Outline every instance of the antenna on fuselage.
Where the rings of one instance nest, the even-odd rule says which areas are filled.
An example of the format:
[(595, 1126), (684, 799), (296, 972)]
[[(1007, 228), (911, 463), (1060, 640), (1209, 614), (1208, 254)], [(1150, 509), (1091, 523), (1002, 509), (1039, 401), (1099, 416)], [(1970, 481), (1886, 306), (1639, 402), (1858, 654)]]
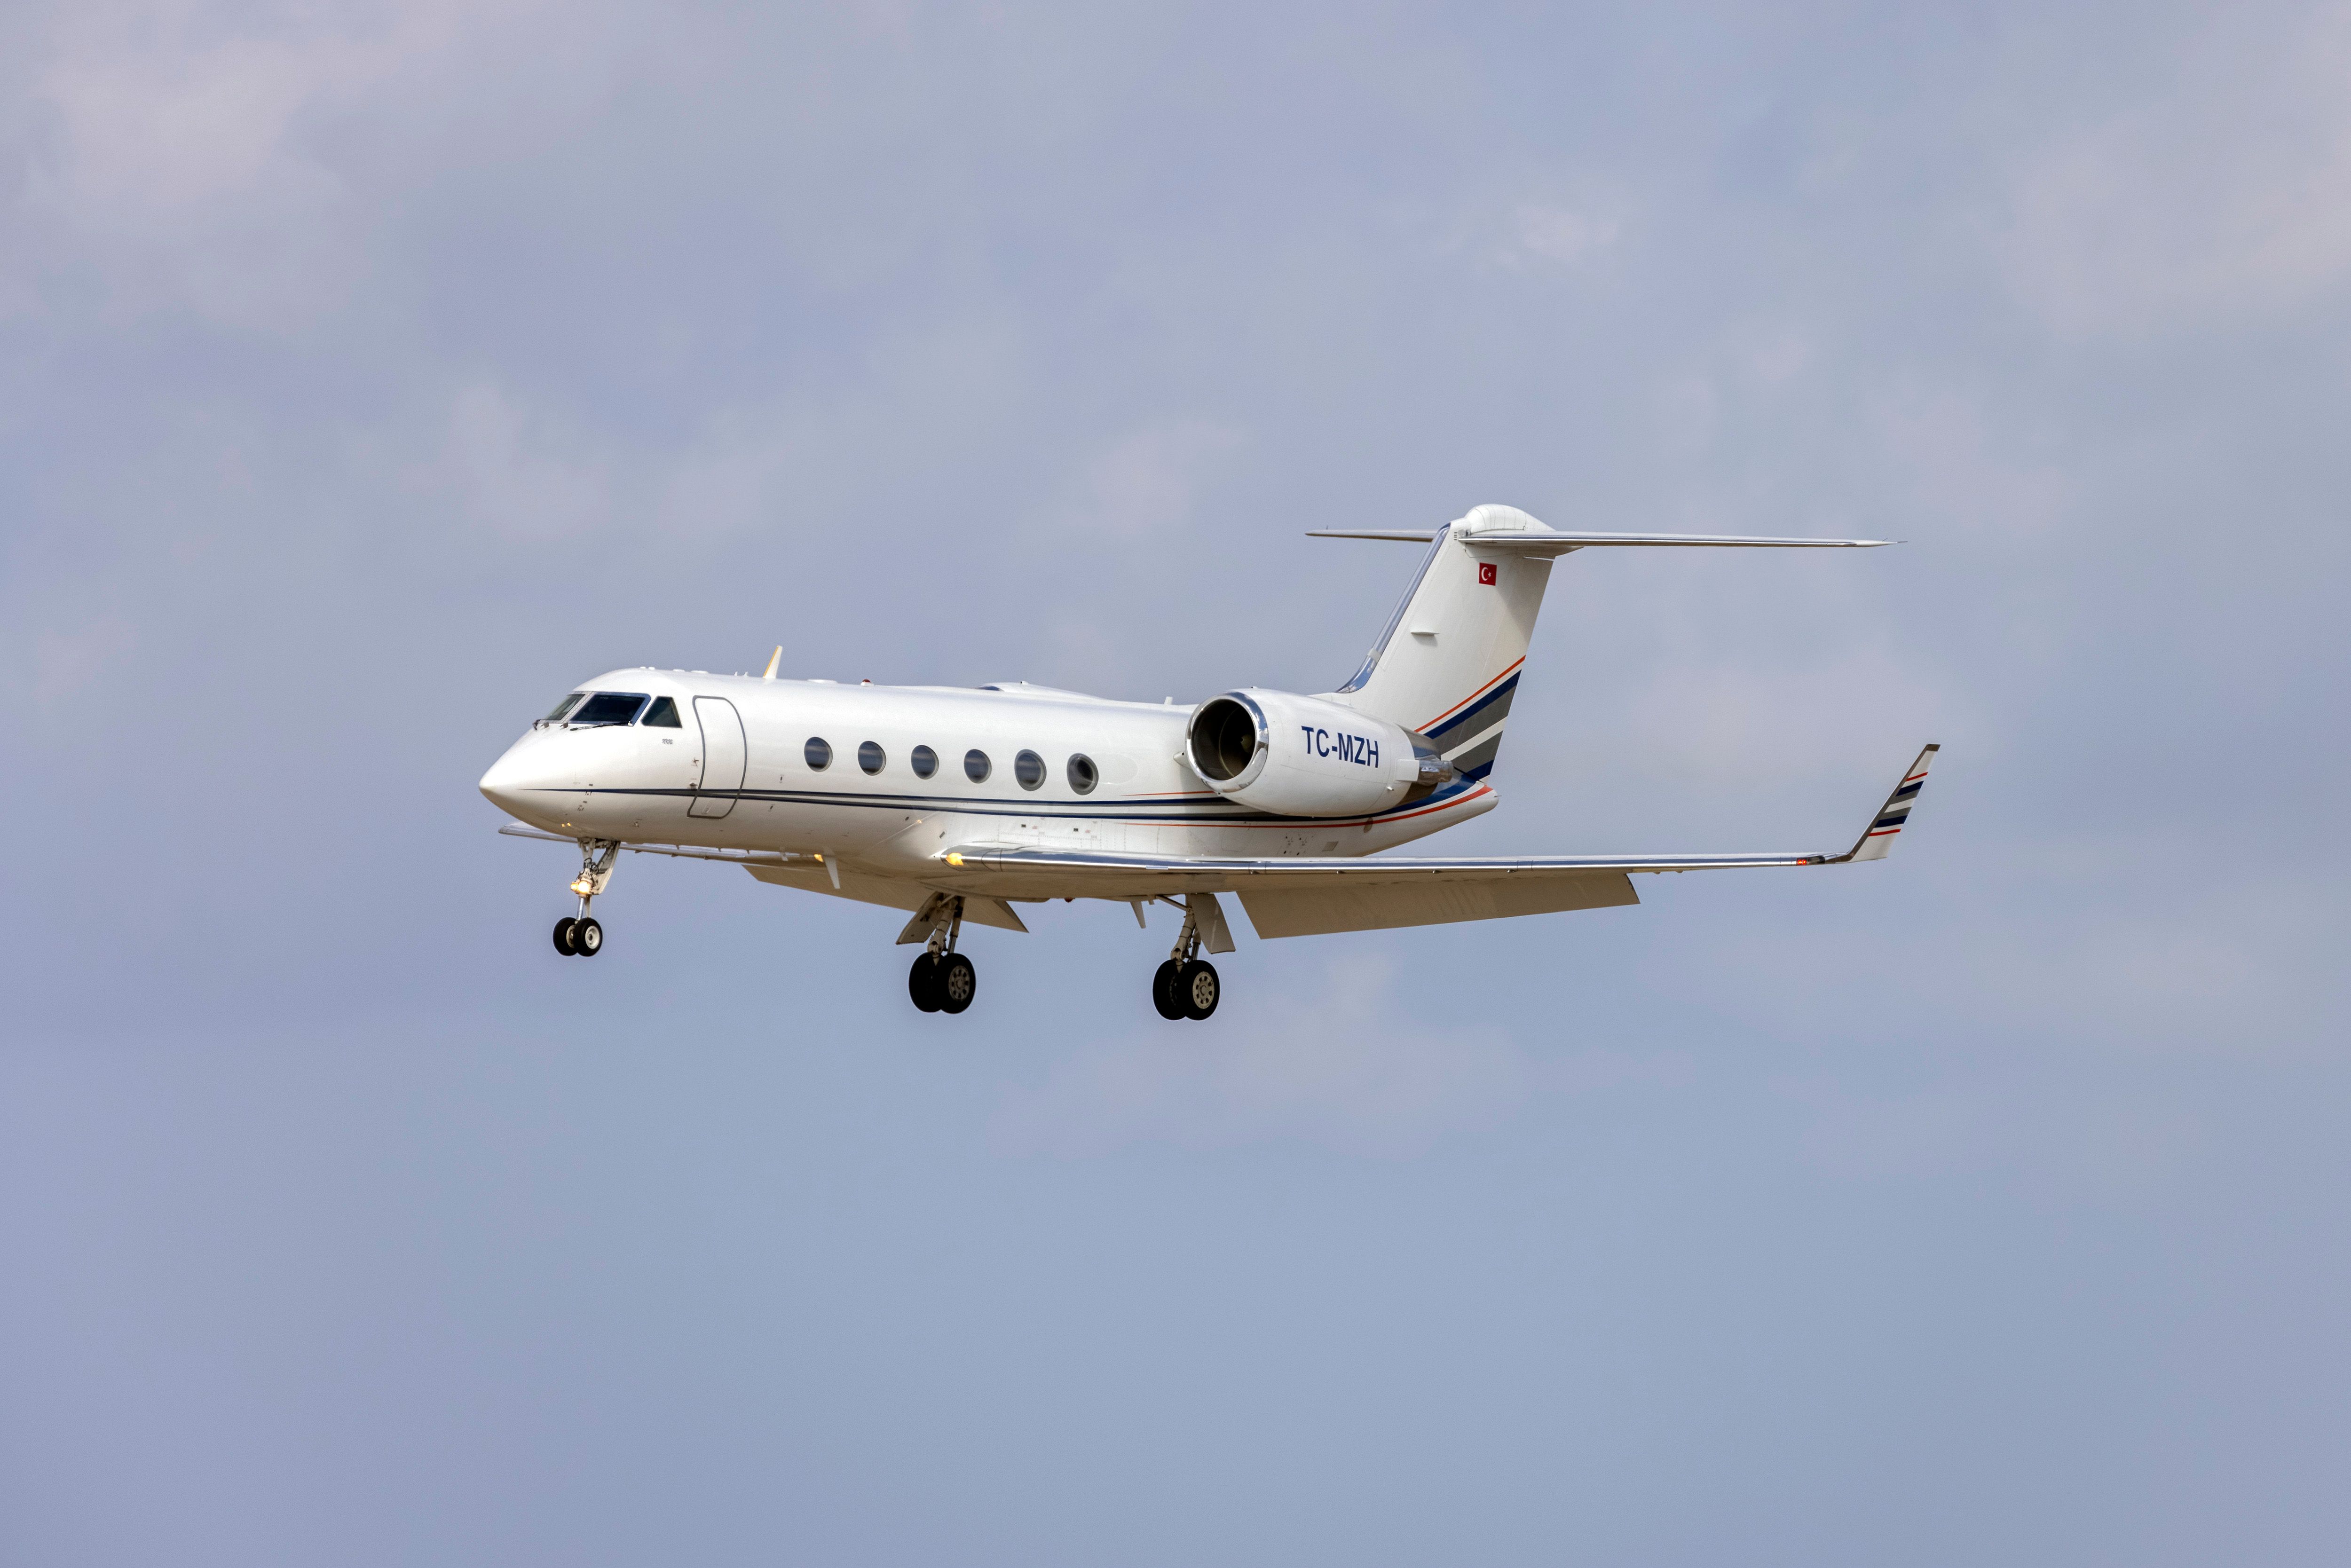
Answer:
[(776, 678), (780, 661), (781, 648), (778, 644), (771, 655), (761, 678), (766, 681), (772, 681)]

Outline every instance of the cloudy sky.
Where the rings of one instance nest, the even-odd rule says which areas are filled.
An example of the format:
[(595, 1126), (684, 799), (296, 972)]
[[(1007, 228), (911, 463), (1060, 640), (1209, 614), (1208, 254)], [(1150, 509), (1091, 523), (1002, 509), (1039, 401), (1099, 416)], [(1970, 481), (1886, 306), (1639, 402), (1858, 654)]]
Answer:
[[(2351, 9), (2286, 5), (1242, 6), (20, 4), (0, 18), (0, 674), (9, 998), (0, 1050), (0, 1559), (14, 1564), (2333, 1563), (2351, 1521), (2351, 1080), (2343, 776), (2351, 351)], [(895, 919), (689, 862), (622, 865), (592, 966), (552, 954), (566, 852), (503, 838), (475, 779), (530, 718), (590, 674), (634, 664), (895, 681), (1029, 680), (1145, 699), (1343, 680), (1412, 568), (1401, 550), (1301, 538), (1309, 527), (1430, 528), (1489, 500), (1576, 528), (1887, 535), (1882, 552), (1572, 557), (1559, 568), (1496, 779), (1505, 804), (1446, 841), (1462, 852), (1813, 848), (1842, 844), (1922, 741), (1947, 748), (1899, 854), (1850, 873), (1672, 878), (1636, 909), (1240, 946), (1212, 1025), (1164, 1025), (1144, 990), (1173, 928), (1079, 904), (975, 939), (981, 999), (956, 1021), (908, 1008)]]

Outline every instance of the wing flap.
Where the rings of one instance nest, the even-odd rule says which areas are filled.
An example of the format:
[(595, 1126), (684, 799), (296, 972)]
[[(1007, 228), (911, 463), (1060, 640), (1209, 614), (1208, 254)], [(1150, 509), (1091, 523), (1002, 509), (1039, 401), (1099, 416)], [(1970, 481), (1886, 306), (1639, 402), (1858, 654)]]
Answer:
[(1585, 873), (1547, 875), (1537, 873), (1502, 877), (1426, 877), (1411, 881), (1356, 882), (1343, 878), (1298, 888), (1271, 883), (1243, 887), (1238, 894), (1259, 936), (1267, 938), (1392, 928), (1636, 904), (1640, 902), (1626, 873)]
[[(754, 878), (768, 884), (904, 910), (918, 915), (935, 894), (934, 883), (865, 875), (845, 871), (837, 888), (822, 867), (752, 864), (746, 867)], [(1024, 933), (1028, 929), (1009, 904), (997, 895), (967, 894), (964, 914), (967, 922)]]

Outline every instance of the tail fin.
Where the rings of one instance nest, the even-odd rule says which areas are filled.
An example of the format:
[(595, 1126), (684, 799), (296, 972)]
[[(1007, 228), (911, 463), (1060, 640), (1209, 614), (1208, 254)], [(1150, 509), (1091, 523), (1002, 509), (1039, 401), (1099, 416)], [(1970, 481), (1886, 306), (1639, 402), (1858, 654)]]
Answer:
[(1528, 533), (1543, 526), (1515, 508), (1487, 504), (1437, 533), (1371, 536), (1434, 539), (1420, 569), (1361, 668), (1333, 696), (1336, 700), (1424, 736), (1458, 772), (1475, 780), (1490, 772), (1553, 562), (1553, 551), (1480, 549), (1467, 536), (1493, 532)]
[(1559, 532), (1515, 507), (1488, 503), (1438, 531), (1314, 530), (1315, 536), (1433, 541), (1414, 580), (1357, 674), (1332, 697), (1426, 737), (1458, 773), (1475, 780), (1491, 771), (1554, 559), (1562, 553), (1597, 546), (1865, 547), (1887, 541)]

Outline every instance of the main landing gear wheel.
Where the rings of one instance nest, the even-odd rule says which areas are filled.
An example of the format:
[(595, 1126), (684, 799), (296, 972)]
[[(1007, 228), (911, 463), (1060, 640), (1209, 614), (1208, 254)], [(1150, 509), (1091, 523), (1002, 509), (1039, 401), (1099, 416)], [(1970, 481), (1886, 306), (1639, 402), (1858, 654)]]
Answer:
[(1220, 995), (1220, 982), (1215, 967), (1204, 960), (1196, 960), (1183, 966), (1178, 973), (1175, 990), (1185, 1017), (1196, 1020), (1205, 1020), (1215, 1012)]
[(570, 934), (572, 949), (577, 956), (594, 956), (601, 951), (601, 925), (592, 918), (583, 918), (574, 922)]
[(939, 961), (935, 993), (939, 1009), (950, 1014), (959, 1014), (970, 1005), (976, 994), (976, 970), (970, 960), (961, 954), (951, 953)]
[(935, 956), (926, 951), (916, 956), (910, 970), (908, 986), (910, 998), (918, 1009), (927, 1013), (938, 1011), (941, 1005), (939, 992), (939, 961)]
[(1160, 1016), (1172, 1021), (1182, 1020), (1186, 1015), (1176, 990), (1177, 978), (1181, 967), (1175, 959), (1171, 958), (1163, 963), (1154, 974), (1151, 986), (1153, 1002)]
[[(1214, 1013), (1220, 998), (1220, 980), (1213, 966), (1196, 956), (1205, 940), (1196, 903), (1209, 894), (1188, 895), (1181, 905), (1185, 911), (1185, 922), (1167, 960), (1158, 967), (1152, 979), (1152, 997), (1155, 1009), (1166, 1019), (1205, 1020)], [(1219, 917), (1211, 928), (1222, 929)]]
[(565, 917), (556, 924), (552, 935), (554, 946), (559, 953), (564, 956), (573, 956), (576, 950), (573, 945), (573, 933), (576, 923), (575, 917)]
[(976, 969), (970, 959), (954, 951), (963, 915), (963, 899), (957, 895), (933, 893), (917, 913), (916, 923), (901, 940), (913, 940), (926, 924), (930, 931), (929, 946), (914, 958), (909, 973), (909, 996), (921, 1011), (958, 1014), (969, 1008), (977, 991)]

